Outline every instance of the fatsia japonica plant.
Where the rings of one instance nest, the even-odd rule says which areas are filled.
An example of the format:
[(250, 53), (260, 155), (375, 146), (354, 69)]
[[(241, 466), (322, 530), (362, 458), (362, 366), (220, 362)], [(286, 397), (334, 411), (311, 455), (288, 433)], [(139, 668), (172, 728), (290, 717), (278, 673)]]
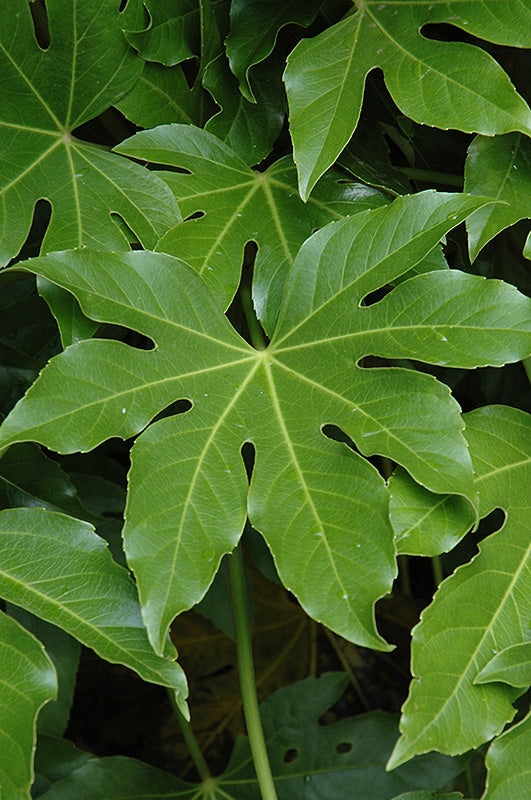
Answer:
[(527, 800), (531, 791), (531, 545), (531, 427), (528, 374), (531, 355), (530, 243), (531, 193), (531, 0), (291, 0), (3, 0), (0, 9), (0, 373), (0, 795), (3, 800), (112, 800), (170, 798), (222, 800)]

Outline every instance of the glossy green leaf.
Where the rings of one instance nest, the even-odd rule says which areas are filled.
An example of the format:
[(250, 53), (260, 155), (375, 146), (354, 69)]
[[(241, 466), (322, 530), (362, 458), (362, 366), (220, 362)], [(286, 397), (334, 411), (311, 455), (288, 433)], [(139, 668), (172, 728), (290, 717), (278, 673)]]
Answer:
[(0, 782), (3, 800), (30, 800), (30, 788), (33, 778), (33, 757), (36, 735), (36, 718), (43, 705), (55, 697), (57, 686), (55, 668), (39, 642), (14, 620), (0, 611), (0, 681), (1, 685), (0, 712)]
[(498, 506), (504, 509), (506, 517), (503, 527), (480, 544), (480, 553), (442, 583), (431, 605), (423, 612), (420, 624), (414, 629), (412, 647), (412, 682), (409, 696), (402, 710), (401, 727), (402, 734), (390, 762), (391, 767), (400, 764), (415, 754), (433, 749), (452, 754), (463, 752), (479, 745), (500, 733), (515, 712), (512, 702), (519, 691), (498, 683), (476, 684), (475, 680), (482, 669), (499, 651), (528, 639), (531, 614), (531, 567), (527, 496), (530, 477), (531, 453), (531, 417), (523, 412), (501, 406), (480, 409), (465, 415), (467, 436), (476, 474), (475, 482), (480, 492), (480, 514), (485, 516)]
[(399, 554), (426, 556), (435, 556), (452, 549), (474, 525), (474, 515), (470, 506), (462, 497), (454, 495), (434, 495), (416, 482), (401, 467), (396, 469), (388, 482), (390, 494), (390, 518), (395, 534), (396, 547)]
[[(516, 133), (493, 137), (476, 137), (469, 148), (465, 169), (465, 192), (492, 197), (502, 202), (476, 212), (467, 222), (470, 258), (472, 262), (484, 246), (501, 231), (522, 219), (531, 217), (531, 139)], [(523, 251), (526, 257), (531, 259), (531, 242), (529, 238)]]
[(174, 67), (165, 67), (156, 63), (146, 62), (141, 75), (134, 85), (115, 105), (126, 117), (139, 127), (148, 128), (163, 124), (173, 123), (200, 124), (209, 116), (208, 110), (212, 111), (216, 108), (210, 101), (201, 86), (197, 84), (190, 88), (187, 82), (182, 68), (178, 65)]
[(57, 685), (57, 696), (51, 701), (46, 704), (39, 714), (37, 722), (38, 733), (58, 737), (63, 735), (68, 723), (73, 699), (80, 653), (80, 644), (63, 630), (46, 622), (16, 606), (6, 604), (7, 613), (41, 642), (45, 649), (55, 668)]
[(476, 684), (496, 682), (506, 683), (514, 687), (527, 687), (531, 685), (531, 642), (523, 642), (506, 648), (492, 658), (480, 672), (475, 679)]
[(382, 68), (389, 93), (403, 113), (417, 122), (446, 129), (451, 128), (488, 135), (518, 131), (531, 135), (531, 111), (496, 61), (479, 47), (464, 42), (443, 42), (426, 38), (420, 31), (424, 25), (436, 23), (449, 23), (477, 37), (498, 43), (526, 47), (531, 47), (531, 9), (527, 2), (508, 0), (457, 0), (441, 3), (427, 3), (422, 0), (392, 1), (365, 0), (356, 3), (357, 10), (314, 38), (301, 41), (289, 56), (285, 76), (290, 112), (290, 128), (299, 175), (301, 196), (307, 198), (317, 180), (336, 159), (354, 132), (360, 114), (366, 77), (372, 69)]
[[(531, 301), (503, 283), (444, 269), (410, 279), (370, 307), (359, 306), (363, 298), (419, 263), (445, 233), (479, 205), (476, 198), (427, 192), (330, 224), (305, 242), (291, 271), (275, 336), (267, 350), (254, 350), (235, 332), (195, 271), (169, 255), (137, 252), (119, 255), (78, 250), (32, 260), (24, 265), (73, 292), (87, 316), (133, 328), (154, 340), (155, 350), (138, 350), (116, 341), (91, 340), (74, 345), (54, 359), (0, 428), (0, 446), (31, 439), (61, 452), (88, 450), (110, 436), (130, 437), (138, 433), (162, 410), (178, 399), (188, 398), (194, 407), (187, 413), (162, 419), (147, 428), (133, 447), (124, 537), (128, 560), (137, 576), (146, 627), (158, 653), (174, 616), (202, 598), (213, 578), (220, 560), (238, 541), (247, 513), (272, 550), (280, 576), (311, 616), (362, 645), (387, 648), (374, 629), (373, 603), (390, 589), (396, 568), (384, 481), (366, 460), (321, 432), (326, 423), (337, 424), (366, 456), (381, 454), (398, 462), (433, 492), (461, 494), (474, 504), (477, 497), (459, 411), (447, 388), (426, 374), (395, 368), (363, 369), (357, 365), (365, 354), (468, 366), (518, 359), (531, 350)], [(249, 492), (240, 450), (245, 440), (254, 442), (257, 460)]]
[(482, 796), (482, 800), (516, 800), (516, 798), (525, 798), (529, 791), (531, 772), (530, 760), (529, 755), (531, 751), (531, 713), (518, 724), (509, 729), (492, 744), (486, 756), (486, 764), (488, 773), (485, 793)]
[(249, 78), (249, 71), (252, 66), (261, 62), (269, 56), (273, 49), (279, 32), (284, 26), (293, 23), (306, 27), (312, 23), (320, 5), (319, 0), (269, 0), (232, 0), (230, 11), (230, 30), (226, 42), (226, 49), (232, 71), (239, 81), (241, 91), (248, 101), (255, 101), (259, 99), (254, 93)]
[(251, 241), (257, 242), (258, 252), (254, 267), (253, 298), (257, 313), (269, 334), (274, 329), (286, 276), (303, 241), (317, 228), (334, 219), (387, 203), (389, 199), (369, 187), (344, 181), (340, 173), (331, 172), (323, 178), (310, 201), (304, 205), (298, 196), (295, 169), (289, 157), (278, 160), (264, 174), (251, 170), (237, 154), (213, 135), (192, 126), (173, 125), (139, 133), (116, 148), (119, 152), (156, 163), (177, 167), (190, 173), (174, 172), (162, 173), (177, 198), (184, 217), (202, 215), (175, 227), (159, 242), (157, 249), (178, 256), (195, 268), (223, 307), (229, 306), (240, 279), (244, 246)]
[(258, 70), (258, 80), (256, 88), (257, 103), (252, 103), (239, 93), (236, 79), (230, 71), (225, 54), (220, 54), (217, 58), (212, 60), (206, 68), (202, 83), (222, 109), (208, 120), (205, 129), (223, 141), (249, 165), (259, 164), (270, 152), (281, 130), (284, 119), (281, 77), (278, 68), (269, 62)]
[(175, 652), (169, 641), (161, 643), (162, 658), (154, 654), (150, 646), (142, 622), (134, 585), (127, 572), (112, 561), (104, 541), (94, 534), (92, 525), (58, 513), (35, 508), (0, 511), (0, 596), (62, 629), (93, 649), (104, 659), (128, 666), (148, 681), (173, 688), (182, 705), (186, 696), (186, 682), (181, 669), (173, 660)]

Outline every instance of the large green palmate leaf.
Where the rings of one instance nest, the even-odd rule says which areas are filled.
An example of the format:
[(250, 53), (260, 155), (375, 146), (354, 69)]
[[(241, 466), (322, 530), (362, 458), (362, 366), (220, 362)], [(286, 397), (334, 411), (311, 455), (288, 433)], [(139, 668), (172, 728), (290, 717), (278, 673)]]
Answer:
[(356, 11), (314, 38), (301, 41), (288, 57), (285, 80), (290, 110), (290, 127), (300, 179), (301, 197), (307, 198), (317, 179), (336, 159), (352, 135), (359, 117), (367, 73), (378, 67), (382, 69), (388, 90), (399, 108), (415, 121), (445, 129), (451, 128), (490, 135), (515, 131), (531, 135), (531, 111), (496, 61), (477, 46), (460, 42), (442, 42), (426, 38), (420, 29), (429, 23), (449, 23), (479, 38), (498, 43), (523, 47), (531, 47), (531, 7), (528, 0), (458, 0), (428, 3), (423, 0), (355, 0)]
[[(492, 197), (503, 202), (495, 204), (488, 209), (481, 209), (467, 221), (470, 258), (472, 262), (484, 246), (501, 231), (522, 219), (531, 217), (531, 140), (517, 133), (491, 138), (477, 137), (469, 147), (465, 170), (465, 192)], [(531, 259), (531, 234), (524, 247), (524, 256)]]
[(0, 512), (0, 596), (64, 630), (109, 661), (126, 665), (138, 673), (145, 680), (173, 688), (181, 707), (185, 707), (186, 683), (182, 670), (174, 661), (175, 651), (168, 639), (161, 644), (161, 656), (156, 656), (149, 643), (142, 622), (136, 591), (127, 571), (112, 561), (105, 542), (96, 534), (88, 523), (39, 508), (4, 510)]
[(3, 800), (30, 800), (30, 787), (33, 780), (33, 758), (36, 736), (36, 718), (42, 706), (55, 697), (57, 686), (55, 669), (41, 644), (27, 631), (14, 620), (0, 611), (0, 784)]
[[(276, 692), (260, 706), (266, 743), (279, 800), (314, 800), (318, 798), (348, 798), (352, 800), (366, 800), (367, 785), (371, 787), (371, 800), (387, 800), (397, 792), (414, 787), (436, 788), (452, 779), (462, 768), (462, 762), (435, 754), (421, 757), (393, 773), (385, 772), (385, 761), (397, 736), (396, 719), (394, 715), (377, 712), (351, 717), (325, 726), (318, 724), (318, 719), (341, 695), (345, 687), (345, 674), (327, 673), (318, 679), (310, 678)], [(248, 739), (240, 735), (237, 740), (228, 766), (222, 774), (194, 785), (134, 760), (120, 757), (85, 760), (76, 765), (71, 755), (69, 762), (75, 767), (60, 777), (42, 796), (43, 800), (119, 800), (177, 798), (184, 800), (260, 800), (261, 794), (254, 768)], [(47, 761), (49, 773), (54, 759), (51, 741), (44, 741), (45, 753), (37, 752), (36, 767)], [(63, 760), (64, 742), (58, 755)], [(286, 752), (292, 757), (285, 761)]]
[[(149, 426), (133, 447), (124, 538), (128, 561), (137, 576), (145, 622), (156, 651), (161, 652), (169, 625), (176, 614), (200, 600), (214, 577), (222, 555), (235, 547), (247, 515), (269, 544), (283, 583), (295, 593), (308, 613), (347, 638), (367, 646), (387, 648), (374, 628), (373, 603), (389, 590), (396, 571), (385, 483), (370, 463), (344, 445), (322, 434), (326, 423), (338, 425), (366, 457), (377, 454), (395, 459), (432, 492), (461, 494), (475, 504), (472, 468), (458, 407), (447, 388), (426, 374), (395, 368), (362, 369), (358, 364), (364, 355), (414, 359), (465, 367), (518, 359), (531, 351), (531, 301), (504, 283), (442, 269), (404, 281), (379, 302), (364, 308), (362, 299), (420, 263), (445, 233), (480, 205), (476, 198), (428, 192), (396, 200), (394, 204), (333, 223), (312, 236), (302, 247), (289, 278), (277, 329), (267, 350), (253, 349), (234, 331), (196, 272), (170, 255), (139, 252), (120, 255), (82, 249), (31, 260), (23, 265), (74, 293), (88, 317), (133, 328), (156, 342), (153, 351), (138, 350), (116, 341), (89, 340), (72, 346), (52, 360), (0, 428), (0, 447), (32, 439), (60, 452), (90, 449), (111, 436), (132, 437), (173, 402), (186, 397), (194, 407), (183, 415), (166, 417)], [(240, 450), (246, 440), (255, 443), (256, 462), (249, 490)]]
[(332, 220), (389, 202), (383, 194), (366, 186), (346, 181), (341, 173), (332, 171), (323, 178), (310, 201), (304, 205), (297, 194), (295, 169), (289, 156), (279, 160), (263, 173), (252, 171), (235, 152), (213, 135), (192, 126), (172, 125), (137, 134), (116, 148), (120, 153), (185, 170), (190, 174), (179, 172), (160, 172), (174, 193), (185, 218), (199, 214), (203, 215), (176, 226), (159, 242), (157, 249), (177, 256), (195, 268), (223, 307), (228, 307), (239, 283), (244, 246), (252, 240), (259, 245), (254, 267), (253, 298), (257, 313), (268, 333), (273, 332), (286, 276), (303, 241), (317, 228)]
[(530, 755), (531, 751), (531, 713), (525, 719), (508, 730), (491, 745), (486, 757), (486, 764), (488, 771), (487, 783), (485, 792), (482, 796), (482, 800), (516, 800), (516, 798), (525, 798), (529, 792), (531, 773)]
[(431, 604), (423, 613), (419, 625), (414, 629), (412, 644), (412, 682), (409, 696), (402, 710), (401, 728), (402, 734), (390, 762), (392, 766), (402, 763), (415, 754), (433, 749), (452, 754), (476, 747), (500, 733), (516, 712), (511, 702), (521, 692), (501, 683), (476, 683), (476, 677), (497, 653), (512, 645), (529, 641), (529, 621), (531, 617), (531, 547), (529, 537), (529, 506), (527, 502), (531, 460), (531, 417), (523, 412), (501, 406), (480, 409), (465, 415), (467, 436), (476, 474), (475, 482), (480, 492), (480, 515), (485, 516), (498, 506), (504, 509), (506, 516), (504, 526), (481, 543), (479, 554), (442, 583)]
[(109, 249), (128, 249), (128, 237), (113, 219), (113, 214), (122, 219), (144, 246), (149, 247), (179, 218), (175, 200), (162, 181), (141, 166), (129, 163), (102, 149), (72, 137), (73, 131), (105, 110), (125, 93), (138, 78), (142, 65), (123, 39), (121, 18), (115, 0), (103, 0), (97, 4), (73, 0), (46, 0), (51, 42), (44, 52), (36, 41), (29, 4), (18, 0), (4, 0), (0, 7), (0, 72), (2, 79), (0, 98), (0, 151), (2, 155), (0, 186), (0, 265), (17, 254), (29, 231), (36, 201), (45, 197), (52, 204), (52, 215), (42, 246), (44, 251), (88, 244)]

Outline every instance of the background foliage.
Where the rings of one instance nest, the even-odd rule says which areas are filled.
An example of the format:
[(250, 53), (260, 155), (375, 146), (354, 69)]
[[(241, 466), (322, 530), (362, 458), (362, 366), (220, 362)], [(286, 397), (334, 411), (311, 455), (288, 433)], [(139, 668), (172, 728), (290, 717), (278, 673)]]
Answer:
[[(530, 70), (531, 4), (528, 0), (379, 1), (179, 0), (4, 0), (0, 9), (0, 296), (0, 448), (0, 785), (2, 798), (268, 798), (256, 760), (254, 733), (243, 724), (236, 666), (244, 678), (238, 618), (252, 624), (257, 692), (275, 791), (280, 800), (341, 797), (365, 800), (525, 800), (529, 791), (531, 648), (531, 574), (528, 497), (531, 432), (529, 412), (531, 152)], [(239, 600), (234, 584), (234, 548), (245, 556), (245, 584)]]

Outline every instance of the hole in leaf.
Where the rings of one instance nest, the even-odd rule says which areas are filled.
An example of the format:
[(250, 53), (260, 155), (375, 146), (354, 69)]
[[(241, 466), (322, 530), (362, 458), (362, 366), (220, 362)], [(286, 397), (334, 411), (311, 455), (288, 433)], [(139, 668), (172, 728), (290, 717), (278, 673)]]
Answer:
[(248, 441), (242, 445), (241, 452), (242, 457), (245, 467), (247, 475), (248, 480), (250, 481), (254, 467), (256, 456), (256, 452), (255, 447), (253, 443)]
[(141, 249), (141, 245), (136, 235), (121, 215), (116, 212), (111, 212), (110, 217), (117, 226), (133, 249)]
[(110, 323), (101, 325), (95, 338), (120, 341), (136, 349), (143, 350), (154, 350), (156, 346), (153, 340), (149, 337), (125, 327)]
[(321, 426), (321, 431), (323, 435), (332, 440), (346, 444), (349, 448), (360, 455), (362, 455), (354, 442), (341, 428), (334, 424), (327, 423)]
[(195, 219), (199, 219), (205, 216), (205, 212), (203, 211), (197, 211), (186, 217), (184, 221), (194, 220)]
[(283, 759), (284, 763), (288, 764), (294, 762), (298, 758), (299, 754), (298, 750), (294, 748), (289, 748), (291, 749), (286, 750), (283, 755)]
[(42, 243), (50, 222), (52, 211), (52, 204), (46, 199), (40, 199), (35, 204), (32, 221), (27, 237), (18, 254), (8, 265), (13, 266), (16, 262), (40, 255), (39, 254)]
[(108, 147), (112, 147), (132, 135), (141, 129), (132, 123), (117, 109), (113, 107), (106, 110), (97, 117), (75, 128), (71, 133), (77, 139), (90, 144), (98, 144)]
[(32, 18), (35, 36), (36, 39), (39, 46), (42, 50), (48, 50), (50, 43), (50, 36), (48, 16), (45, 0), (33, 0), (30, 3), (30, 10)]
[(353, 745), (349, 742), (342, 742), (338, 744), (337, 744), (335, 749), (338, 754), (347, 754), (352, 751)]
[(388, 284), (387, 285), (367, 294), (360, 302), (360, 307), (368, 307), (375, 304), (381, 300), (391, 291), (393, 287)]
[(118, 9), (120, 13), (124, 11), (127, 5), (129, 0), (120, 0), (119, 9)]
[(269, 339), (265, 333), (257, 317), (252, 298), (252, 285), (254, 265), (258, 247), (254, 241), (249, 241), (245, 246), (240, 284), (228, 309), (226, 315), (237, 332), (249, 343), (259, 348), (266, 347), (269, 343)]
[(427, 23), (421, 27), (421, 35), (427, 39), (444, 42), (458, 42), (473, 43), (479, 45), (485, 45), (484, 41), (469, 34), (461, 28), (447, 23)]
[(185, 413), (192, 409), (193, 404), (189, 399), (183, 398), (173, 402), (155, 416), (152, 422), (155, 422), (161, 419)]

